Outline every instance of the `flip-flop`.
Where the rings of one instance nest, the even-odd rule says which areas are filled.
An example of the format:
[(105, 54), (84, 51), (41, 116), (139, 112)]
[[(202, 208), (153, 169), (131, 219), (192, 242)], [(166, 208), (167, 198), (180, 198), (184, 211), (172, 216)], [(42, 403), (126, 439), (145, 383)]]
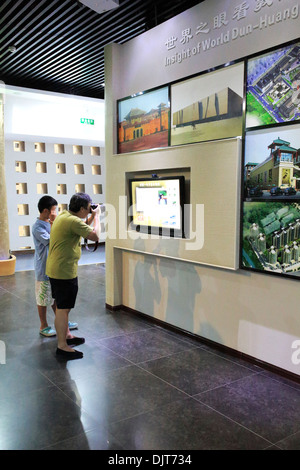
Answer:
[(47, 337), (56, 336), (56, 332), (55, 329), (54, 329), (50, 326), (47, 327), (39, 331), (39, 333), (43, 336)]

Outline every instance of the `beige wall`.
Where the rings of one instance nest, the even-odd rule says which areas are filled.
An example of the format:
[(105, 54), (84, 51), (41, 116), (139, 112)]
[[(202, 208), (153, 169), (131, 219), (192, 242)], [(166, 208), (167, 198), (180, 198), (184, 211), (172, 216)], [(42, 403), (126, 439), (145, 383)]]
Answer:
[(137, 310), (198, 335), (299, 375), (299, 365), (293, 365), (291, 359), (293, 351), (292, 344), (294, 340), (299, 339), (299, 281), (289, 280), (243, 271), (232, 271), (164, 258), (123, 251), (123, 304)]
[[(181, 147), (129, 154), (113, 155), (108, 162), (109, 173), (112, 177), (109, 187), (109, 197), (106, 201), (116, 209), (116, 220), (120, 219), (125, 222), (117, 224), (116, 233), (110, 232), (113, 239), (108, 241), (108, 245), (160, 255), (173, 257), (179, 259), (235, 269), (238, 267), (237, 255), (238, 251), (239, 185), (241, 150), (240, 139), (229, 139), (225, 141), (220, 141), (184, 146), (184, 153)], [(147, 235), (140, 236), (135, 232), (128, 229), (129, 220), (127, 214), (126, 200), (123, 211), (123, 199), (127, 194), (127, 180), (129, 176), (143, 176), (153, 174), (165, 175), (183, 174), (190, 189), (190, 203), (185, 212), (190, 213), (190, 218), (187, 222), (186, 229), (187, 238), (173, 238), (151, 237)]]
[[(151, 88), (151, 77), (154, 86), (167, 84), (168, 78), (157, 84), (161, 65), (157, 64), (157, 73), (151, 75), (143, 66), (146, 57), (134, 55), (135, 43), (133, 39), (128, 44), (120, 45), (112, 44), (105, 47), (106, 115), (106, 161), (107, 179), (106, 202), (115, 208), (115, 218), (117, 222), (112, 233), (110, 224), (108, 232), (112, 236), (106, 239), (106, 303), (111, 306), (124, 305), (211, 340), (291, 372), (299, 375), (299, 365), (292, 363), (293, 341), (300, 338), (299, 307), (299, 281), (239, 270), (237, 254), (239, 245), (239, 197), (240, 186), (239, 175), (241, 151), (239, 139), (181, 146), (130, 154), (116, 155), (116, 100), (132, 93)], [(204, 205), (204, 245), (193, 253), (186, 249), (187, 240), (166, 240), (132, 239), (126, 229), (128, 219), (126, 202), (123, 198), (126, 194), (126, 180), (128, 174), (166, 169), (177, 168), (189, 169), (191, 182), (191, 202)], [(169, 81), (189, 76), (189, 69), (177, 67)], [(282, 41), (286, 40), (284, 34), (286, 23), (277, 26), (283, 31)], [(137, 47), (146, 41), (141, 35), (138, 40)], [(154, 71), (153, 62), (154, 49), (150, 62)], [(263, 46), (261, 41), (257, 46), (257, 51)], [(124, 205), (120, 210), (119, 197)], [(166, 26), (162, 26), (166, 37)], [(158, 35), (160, 29), (152, 33)], [(162, 78), (166, 71), (164, 67)]]

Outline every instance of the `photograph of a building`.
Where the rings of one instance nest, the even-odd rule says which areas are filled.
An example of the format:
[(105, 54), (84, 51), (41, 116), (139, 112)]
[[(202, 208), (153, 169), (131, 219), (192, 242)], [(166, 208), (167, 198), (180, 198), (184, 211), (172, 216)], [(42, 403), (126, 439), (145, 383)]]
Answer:
[(171, 120), (171, 145), (179, 145), (232, 137), (242, 135), (243, 81), (243, 76), (244, 68), (243, 64), (238, 64), (196, 77), (175, 84), (171, 86), (171, 107), (172, 111)]
[(242, 262), (244, 267), (249, 268), (284, 274), (300, 275), (300, 206), (299, 202), (276, 202), (244, 202), (243, 227)]
[[(272, 133), (250, 134), (246, 136), (244, 177), (245, 197), (274, 198), (300, 198), (300, 143), (299, 126), (294, 126), (287, 131), (278, 131), (276, 136), (276, 131)], [(290, 139), (282, 138), (286, 136)]]
[(173, 114), (173, 126), (180, 127), (192, 125), (193, 126), (202, 123), (224, 119), (228, 119), (232, 117), (241, 116), (242, 112), (242, 98), (234, 92), (228, 87), (222, 90), (204, 98), (174, 113)]
[(246, 128), (300, 120), (300, 44), (298, 43), (249, 60), (247, 71), (247, 89)]
[(168, 86), (162, 89), (156, 90), (135, 96), (129, 99), (120, 100), (118, 104), (118, 112), (119, 116), (118, 123), (118, 153), (132, 152), (147, 149), (165, 147), (169, 145), (169, 113), (170, 109), (168, 91)]

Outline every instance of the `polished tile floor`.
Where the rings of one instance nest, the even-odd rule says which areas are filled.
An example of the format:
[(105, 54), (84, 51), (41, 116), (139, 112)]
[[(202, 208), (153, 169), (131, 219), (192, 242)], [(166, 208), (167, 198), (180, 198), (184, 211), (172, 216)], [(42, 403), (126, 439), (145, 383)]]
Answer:
[[(195, 340), (155, 325), (146, 319), (122, 311), (112, 312), (105, 309), (105, 264), (79, 266), (79, 292), (76, 306), (70, 318), (80, 323), (77, 335), (86, 337), (86, 343), (79, 348), (84, 352), (84, 359), (60, 363), (55, 356), (56, 338), (42, 338), (38, 332), (39, 325), (34, 297), (34, 271), (16, 272), (14, 276), (0, 278), (0, 339), (6, 346), (5, 364), (0, 364), (0, 450), (42, 449), (53, 450), (130, 450), (279, 449), (300, 449), (300, 385), (236, 358), (231, 357)], [(49, 311), (49, 320), (53, 325), (53, 314)]]

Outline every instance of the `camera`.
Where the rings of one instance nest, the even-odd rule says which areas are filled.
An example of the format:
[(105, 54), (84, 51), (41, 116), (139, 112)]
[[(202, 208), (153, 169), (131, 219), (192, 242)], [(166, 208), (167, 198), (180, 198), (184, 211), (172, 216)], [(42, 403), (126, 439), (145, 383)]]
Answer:
[(92, 203), (91, 203), (90, 208), (90, 212), (91, 214), (93, 209), (94, 210), (97, 208), (98, 204)]

